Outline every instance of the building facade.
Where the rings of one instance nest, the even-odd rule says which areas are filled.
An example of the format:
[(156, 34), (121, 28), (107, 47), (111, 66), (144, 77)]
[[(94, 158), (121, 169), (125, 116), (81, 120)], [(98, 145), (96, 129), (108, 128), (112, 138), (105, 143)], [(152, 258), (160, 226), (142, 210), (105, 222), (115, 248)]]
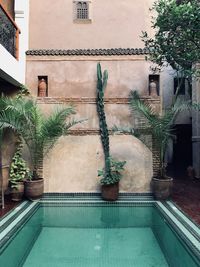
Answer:
[(28, 47), (28, 26), (29, 6), (29, 2), (24, 0), (20, 1), (16, 0), (1, 0), (0, 3), (0, 60), (0, 85), (1, 91), (7, 94), (12, 93), (18, 87), (25, 82), (25, 52)]
[[(153, 35), (151, 27), (151, 14), (149, 10), (154, 1), (150, 0), (121, 0), (112, 1), (104, 0), (78, 1), (68, 0), (48, 1), (30, 0), (29, 43), (26, 60), (26, 83), (31, 92), (37, 99), (38, 103), (47, 115), (56, 105), (74, 103), (77, 113), (76, 118), (86, 118), (87, 121), (73, 128), (68, 136), (62, 137), (54, 148), (44, 160), (43, 171), (46, 192), (93, 192), (99, 190), (99, 179), (96, 171), (103, 166), (103, 154), (99, 134), (98, 118), (96, 110), (96, 85), (97, 79), (96, 72), (97, 62), (101, 63), (103, 69), (107, 69), (109, 77), (105, 95), (105, 106), (108, 123), (110, 130), (114, 124), (121, 127), (136, 127), (138, 121), (136, 117), (131, 116), (128, 103), (130, 90), (138, 90), (142, 97), (153, 104), (157, 110), (161, 112), (163, 98), (166, 104), (170, 102), (173, 95), (174, 81), (174, 74), (170, 70), (156, 74), (152, 71), (150, 63), (145, 60), (147, 52), (140, 37), (144, 30)], [(115, 159), (128, 161), (120, 185), (120, 190), (127, 192), (150, 192), (150, 181), (153, 173), (151, 152), (137, 139), (128, 135), (113, 135), (111, 139), (111, 153)], [(153, 80), (157, 88), (157, 95), (150, 95), (150, 84)], [(42, 79), (46, 84), (46, 91), (41, 93), (37, 88)], [(190, 124), (189, 117), (184, 117), (177, 124)]]

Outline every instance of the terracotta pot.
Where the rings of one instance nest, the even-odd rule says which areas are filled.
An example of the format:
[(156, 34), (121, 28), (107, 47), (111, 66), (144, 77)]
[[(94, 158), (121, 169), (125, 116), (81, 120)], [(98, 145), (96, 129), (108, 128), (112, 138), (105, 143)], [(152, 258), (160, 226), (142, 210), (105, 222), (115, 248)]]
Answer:
[(116, 184), (106, 185), (102, 185), (101, 188), (102, 198), (105, 200), (110, 201), (114, 201), (118, 199), (119, 191), (119, 183), (114, 183)]
[(41, 177), (41, 179), (33, 180), (26, 180), (25, 183), (25, 195), (28, 199), (32, 200), (36, 200), (41, 198), (43, 194), (44, 190), (44, 181)]
[[(9, 172), (10, 170), (9, 165), (4, 165), (3, 167), (2, 165), (2, 170), (3, 184), (3, 189), (4, 193), (8, 188), (9, 180)], [(0, 181), (0, 192), (1, 190), (1, 186), (2, 186)]]
[(11, 191), (11, 199), (14, 201), (21, 201), (24, 194), (24, 182), (18, 182), (18, 183), (16, 188), (12, 188)]
[(38, 96), (41, 97), (46, 97), (47, 95), (47, 84), (45, 80), (46, 79), (41, 79), (38, 84)]
[(170, 198), (172, 192), (173, 182), (173, 178), (169, 177), (165, 177), (165, 179), (161, 179), (155, 178), (153, 176), (152, 180), (152, 184), (153, 190), (154, 195), (157, 200), (165, 200), (169, 198)]

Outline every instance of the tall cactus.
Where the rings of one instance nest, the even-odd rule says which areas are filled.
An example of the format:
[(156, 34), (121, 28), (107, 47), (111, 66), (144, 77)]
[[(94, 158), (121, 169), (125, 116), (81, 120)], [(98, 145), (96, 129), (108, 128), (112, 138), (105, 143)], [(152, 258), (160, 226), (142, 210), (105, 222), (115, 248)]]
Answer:
[(105, 179), (109, 177), (111, 177), (111, 169), (110, 154), (109, 139), (109, 135), (104, 108), (104, 94), (107, 83), (108, 77), (108, 71), (104, 69), (103, 76), (102, 75), (101, 66), (99, 62), (97, 65), (97, 110), (99, 118), (99, 123), (101, 140), (102, 142), (105, 159)]

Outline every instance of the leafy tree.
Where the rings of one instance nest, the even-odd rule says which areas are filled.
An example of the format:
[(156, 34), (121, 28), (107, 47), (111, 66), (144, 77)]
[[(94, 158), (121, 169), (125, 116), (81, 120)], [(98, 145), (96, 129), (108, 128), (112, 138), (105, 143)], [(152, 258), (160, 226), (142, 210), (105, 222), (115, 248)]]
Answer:
[(184, 0), (180, 1), (174, 0), (157, 0), (152, 7), (153, 13), (157, 15), (152, 18), (152, 27), (155, 31), (155, 35), (152, 39), (147, 32), (142, 32), (142, 39), (149, 50), (150, 53), (148, 59), (157, 64), (160, 69), (169, 65), (178, 73), (180, 77), (184, 77), (188, 80), (189, 89), (191, 89), (192, 76), (198, 76), (199, 74), (195, 67), (195, 63), (200, 62), (200, 0)]

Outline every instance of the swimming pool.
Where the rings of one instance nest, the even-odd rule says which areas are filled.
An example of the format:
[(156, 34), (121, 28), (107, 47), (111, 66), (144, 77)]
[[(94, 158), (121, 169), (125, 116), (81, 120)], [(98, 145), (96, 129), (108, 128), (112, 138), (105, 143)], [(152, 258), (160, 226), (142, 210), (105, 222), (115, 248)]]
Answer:
[(1, 228), (0, 239), (0, 266), (11, 267), (16, 267), (20, 266), (29, 267), (47, 267), (51, 266), (56, 267), (66, 266), (73, 267), (109, 267), (113, 266), (118, 267), (127, 267), (131, 266), (142, 267), (195, 267), (200, 266), (200, 248), (199, 244), (200, 236), (199, 228), (195, 225), (185, 216), (170, 202), (163, 203), (154, 201), (149, 196), (122, 196), (118, 202), (113, 203), (109, 203), (101, 201), (98, 196), (66, 196), (65, 194), (56, 196), (47, 195), (42, 201), (32, 203), (26, 201), (0, 221)]

